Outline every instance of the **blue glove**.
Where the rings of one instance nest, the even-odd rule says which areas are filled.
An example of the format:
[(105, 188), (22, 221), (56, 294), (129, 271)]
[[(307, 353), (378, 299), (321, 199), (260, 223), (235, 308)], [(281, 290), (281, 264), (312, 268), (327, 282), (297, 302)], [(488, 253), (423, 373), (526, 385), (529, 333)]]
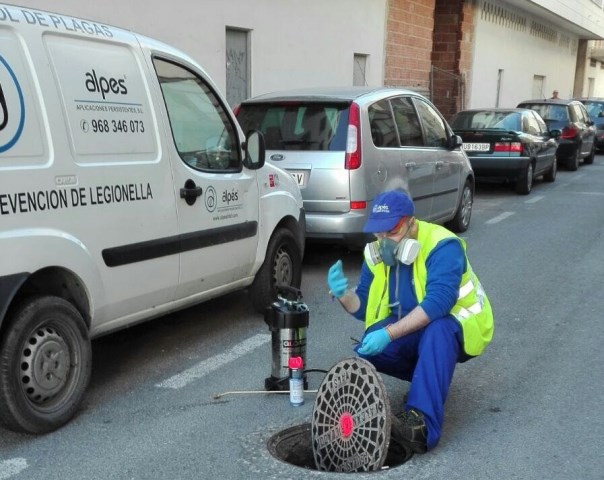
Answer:
[(373, 356), (382, 352), (391, 341), (390, 336), (386, 328), (381, 328), (381, 329), (368, 333), (363, 339), (361, 346), (357, 349), (357, 353), (366, 356)]
[(348, 279), (344, 275), (342, 266), (342, 262), (343, 261), (339, 260), (329, 268), (327, 279), (327, 283), (332, 295), (337, 298), (341, 298), (345, 294), (348, 289)]

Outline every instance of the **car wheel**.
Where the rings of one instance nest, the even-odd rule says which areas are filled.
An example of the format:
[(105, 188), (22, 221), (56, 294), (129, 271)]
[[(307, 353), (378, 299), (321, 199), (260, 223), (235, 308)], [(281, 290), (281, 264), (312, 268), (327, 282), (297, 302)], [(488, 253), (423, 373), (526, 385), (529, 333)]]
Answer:
[(41, 295), (28, 298), (11, 314), (1, 345), (0, 366), (0, 421), (11, 430), (30, 433), (45, 433), (54, 430), (68, 422), (76, 413), (89, 381), (91, 372), (91, 347), (87, 328), (79, 311), (70, 302), (58, 297)]
[(593, 145), (590, 154), (586, 157), (584, 159), (584, 164), (588, 165), (593, 164), (595, 153), (595, 145)]
[(470, 223), (473, 203), (473, 192), (471, 186), (470, 181), (466, 179), (462, 192), (460, 201), (454, 217), (450, 221), (446, 222), (445, 226), (454, 232), (460, 233), (465, 232), (468, 228)]
[(554, 182), (556, 178), (557, 172), (557, 161), (554, 157), (552, 164), (552, 165), (549, 171), (545, 173), (543, 177), (546, 182)]
[(278, 228), (273, 234), (269, 242), (265, 259), (252, 284), (250, 290), (252, 305), (257, 312), (263, 313), (268, 306), (277, 299), (277, 286), (282, 285), (300, 288), (301, 282), (302, 261), (301, 253), (293, 233), (287, 228)]
[(578, 146), (576, 151), (574, 155), (567, 161), (567, 169), (570, 171), (575, 171), (578, 169), (580, 161), (580, 146)]
[(533, 172), (534, 172), (532, 163), (529, 163), (525, 170), (521, 176), (516, 183), (516, 193), (526, 195), (531, 192), (533, 183)]

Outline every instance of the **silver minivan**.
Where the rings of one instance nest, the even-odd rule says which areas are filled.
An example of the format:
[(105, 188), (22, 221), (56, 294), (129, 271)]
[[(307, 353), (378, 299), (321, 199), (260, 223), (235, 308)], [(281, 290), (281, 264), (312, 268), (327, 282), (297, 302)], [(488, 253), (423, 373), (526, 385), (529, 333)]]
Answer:
[(474, 193), (474, 176), (469, 160), (461, 148), (462, 140), (456, 136), (440, 113), (424, 96), (409, 90), (393, 88), (346, 87), (342, 88), (318, 88), (271, 93), (248, 99), (234, 109), (244, 132), (257, 129), (264, 133), (268, 160), (288, 171), (300, 186), (306, 212), (306, 239), (333, 241), (357, 248), (368, 241), (362, 230), (375, 196), (384, 190), (401, 189), (411, 194), (415, 201), (417, 218), (444, 224), (455, 232), (464, 232), (469, 226)]

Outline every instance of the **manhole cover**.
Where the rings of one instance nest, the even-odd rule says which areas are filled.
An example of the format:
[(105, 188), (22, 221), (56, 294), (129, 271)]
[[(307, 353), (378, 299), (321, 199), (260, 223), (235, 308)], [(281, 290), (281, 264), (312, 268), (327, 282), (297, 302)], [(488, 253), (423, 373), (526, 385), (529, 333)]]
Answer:
[(312, 422), (291, 427), (277, 433), (268, 440), (268, 450), (275, 457), (287, 463), (307, 469), (337, 472), (363, 472), (395, 467), (409, 460), (414, 453), (410, 450), (395, 444), (390, 445), (391, 414), (389, 401), (381, 378), (371, 363), (359, 358), (351, 358), (336, 363), (326, 375), (319, 388), (313, 409)]
[(359, 358), (344, 359), (335, 364), (326, 375), (318, 390), (314, 406), (311, 427), (312, 448), (317, 469), (324, 471), (341, 472), (357, 472), (380, 470), (385, 462), (390, 441), (391, 418), (389, 401), (381, 378), (371, 363)]

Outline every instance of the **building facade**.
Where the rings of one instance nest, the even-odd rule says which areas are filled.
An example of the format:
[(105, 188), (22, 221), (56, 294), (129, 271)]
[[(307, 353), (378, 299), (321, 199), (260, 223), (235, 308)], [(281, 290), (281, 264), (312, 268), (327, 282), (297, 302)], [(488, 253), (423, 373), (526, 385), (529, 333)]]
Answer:
[(400, 86), (414, 89), (429, 96), (447, 118), (463, 107), (510, 107), (527, 98), (549, 97), (555, 88), (561, 97), (582, 96), (604, 96), (604, 46), (604, 15), (602, 0), (174, 0), (167, 2), (156, 0), (106, 0), (100, 3), (87, 0), (15, 0), (25, 8), (49, 10), (123, 27), (162, 40), (183, 50), (203, 65), (233, 105), (250, 96), (281, 89), (336, 85)]

